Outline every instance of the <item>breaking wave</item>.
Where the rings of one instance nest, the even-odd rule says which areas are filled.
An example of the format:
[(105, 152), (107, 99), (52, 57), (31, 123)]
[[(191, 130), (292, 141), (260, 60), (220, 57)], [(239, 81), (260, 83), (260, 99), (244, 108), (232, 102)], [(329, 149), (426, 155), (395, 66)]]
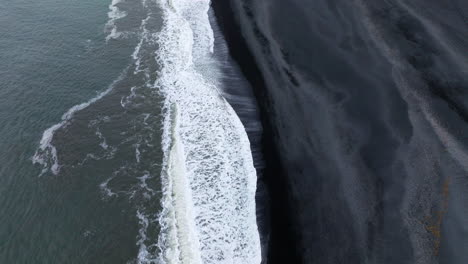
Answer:
[(163, 250), (159, 257), (160, 263), (260, 263), (260, 242), (256, 223), (255, 204), (256, 176), (248, 139), (244, 128), (236, 114), (215, 85), (216, 70), (209, 67), (215, 65), (212, 55), (214, 39), (208, 16), (210, 4), (208, 0), (186, 0), (168, 1), (160, 0), (163, 13), (163, 27), (156, 39), (160, 47), (156, 59), (160, 67), (159, 75), (155, 85), (165, 96), (165, 113), (163, 147), (165, 155), (163, 163), (163, 209), (159, 219), (162, 230), (160, 234), (158, 244)]

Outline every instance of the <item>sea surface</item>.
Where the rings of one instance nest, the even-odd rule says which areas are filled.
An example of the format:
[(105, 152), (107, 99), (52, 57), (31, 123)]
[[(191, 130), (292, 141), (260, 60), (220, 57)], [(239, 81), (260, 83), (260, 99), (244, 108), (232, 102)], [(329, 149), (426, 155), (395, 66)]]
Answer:
[(0, 133), (0, 224), (0, 263), (261, 263), (261, 249), (256, 210), (257, 175), (262, 175), (263, 162), (260, 147), (262, 127), (251, 88), (237, 65), (229, 56), (226, 44), (219, 30), (208, 0), (79, 1), (69, 0), (15, 0), (3, 2), (0, 11)]

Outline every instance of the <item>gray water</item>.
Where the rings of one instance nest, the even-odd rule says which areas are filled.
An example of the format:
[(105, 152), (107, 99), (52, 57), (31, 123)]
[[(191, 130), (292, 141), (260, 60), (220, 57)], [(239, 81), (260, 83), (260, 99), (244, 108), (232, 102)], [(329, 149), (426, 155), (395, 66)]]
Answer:
[[(3, 2), (0, 11), (0, 77), (1, 81), (0, 98), (0, 165), (0, 263), (122, 263), (135, 260), (138, 253), (139, 226), (137, 211), (147, 200), (141, 198), (149, 189), (144, 187), (145, 177), (151, 178), (150, 173), (158, 169), (143, 163), (137, 167), (135, 160), (138, 144), (154, 144), (153, 153), (147, 153), (143, 145), (139, 150), (142, 162), (147, 154), (158, 160), (160, 139), (158, 131), (150, 133), (143, 126), (142, 108), (148, 107), (146, 114), (154, 114), (154, 118), (147, 117), (145, 123), (158, 122), (157, 107), (149, 108), (145, 101), (138, 101), (125, 108), (121, 106), (121, 100), (130, 95), (130, 83), (137, 84), (138, 80), (132, 79), (116, 82), (119, 78), (124, 79), (136, 41), (134, 36), (105, 41), (109, 33), (108, 22), (109, 1), (48, 1), (14, 1)], [(41, 175), (41, 166), (33, 165), (31, 161), (43, 131), (60, 120), (62, 115), (73, 106), (89, 100), (112, 86), (113, 90), (106, 98), (78, 113), (66, 128), (59, 130), (53, 140), (61, 159), (61, 171), (57, 176), (48, 171)], [(131, 30), (140, 25), (129, 19), (120, 21), (122, 30)], [(157, 105), (157, 100), (152, 100), (152, 106)], [(152, 210), (151, 206), (145, 206), (146, 210)], [(113, 194), (106, 193), (112, 189)]]

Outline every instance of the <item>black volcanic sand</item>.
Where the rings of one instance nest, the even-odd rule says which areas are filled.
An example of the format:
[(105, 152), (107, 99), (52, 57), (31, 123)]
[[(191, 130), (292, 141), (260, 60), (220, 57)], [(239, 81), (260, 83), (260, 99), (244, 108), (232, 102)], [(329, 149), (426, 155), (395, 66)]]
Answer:
[[(270, 112), (268, 109), (270, 103), (265, 100), (256, 100), (260, 107), (260, 118), (263, 128), (261, 139), (262, 152), (265, 164), (262, 175), (266, 190), (261, 190), (262, 193), (257, 194), (257, 206), (262, 206), (262, 203), (268, 202), (270, 212), (264, 212), (260, 215), (258, 220), (260, 227), (262, 241), (267, 240), (269, 244), (268, 248), (263, 248), (264, 262), (268, 259), (273, 259), (279, 263), (297, 263), (299, 259), (295, 251), (295, 239), (291, 232), (292, 226), (292, 222), (290, 218), (292, 214), (289, 210), (285, 178), (274, 139), (274, 128), (271, 124)], [(267, 99), (265, 82), (252, 54), (246, 44), (234, 17), (232, 11), (229, 1), (213, 1), (212, 5), (219, 26), (228, 44), (231, 56), (235, 59), (240, 66), (243, 73), (252, 86), (256, 98), (262, 98)], [(268, 227), (262, 227), (264, 222), (268, 223)], [(269, 193), (268, 197), (264, 196)]]
[(213, 2), (214, 9), (233, 56), (254, 88), (259, 105), (264, 132), (262, 141), (266, 166), (265, 180), (271, 196), (271, 236), (267, 263), (433, 263), (468, 264), (468, 123), (468, 2), (425, 0), (391, 2), (387, 1), (341, 0), (284, 1), (218, 0)]

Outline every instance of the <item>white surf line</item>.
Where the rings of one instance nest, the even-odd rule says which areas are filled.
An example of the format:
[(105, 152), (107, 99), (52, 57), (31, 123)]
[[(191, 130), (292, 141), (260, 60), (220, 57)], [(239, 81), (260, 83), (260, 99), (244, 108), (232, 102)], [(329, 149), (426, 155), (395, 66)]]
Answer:
[(213, 50), (213, 34), (208, 17), (210, 0), (159, 0), (163, 14), (163, 26), (156, 39), (160, 47), (156, 55), (156, 60), (160, 68), (155, 86), (165, 96), (163, 143), (164, 157), (162, 175), (163, 188), (162, 209), (159, 219), (161, 230), (158, 240), (158, 246), (161, 252), (157, 263), (176, 264), (174, 263), (258, 264), (261, 260), (260, 240), (256, 223), (255, 202), (256, 176), (247, 135), (242, 124), (232, 108), (220, 94), (217, 87), (208, 80), (217, 80), (208, 74), (216, 74), (216, 69), (211, 70), (206, 68), (216, 64), (210, 62)]

